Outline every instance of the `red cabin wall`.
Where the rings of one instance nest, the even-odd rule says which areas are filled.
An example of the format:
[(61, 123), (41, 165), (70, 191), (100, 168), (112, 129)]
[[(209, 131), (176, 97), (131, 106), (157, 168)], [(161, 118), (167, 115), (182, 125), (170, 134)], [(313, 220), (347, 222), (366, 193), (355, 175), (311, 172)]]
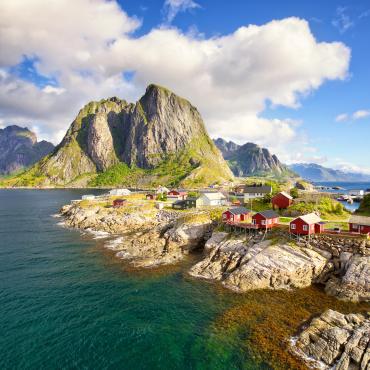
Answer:
[[(307, 235), (314, 234), (315, 232), (315, 224), (310, 224), (310, 225), (306, 223), (302, 220), (298, 218), (298, 219), (292, 221), (289, 225), (294, 224), (296, 225), (296, 229), (292, 229), (290, 225), (290, 231), (292, 234)], [(308, 230), (304, 230), (303, 228), (304, 224), (308, 226)]]
[[(257, 225), (259, 229), (260, 228), (271, 228), (275, 226), (278, 222), (278, 218), (271, 219), (271, 223), (269, 225), (268, 221), (270, 221), (261, 215), (262, 214), (256, 213), (252, 218), (252, 220), (255, 220), (255, 225)], [(264, 224), (263, 226), (262, 222), (264, 219), (266, 222), (265, 226)]]
[(272, 199), (272, 205), (277, 208), (282, 209), (288, 208), (292, 203), (292, 200), (288, 198), (281, 194), (276, 194)]
[[(370, 231), (370, 226), (362, 225), (360, 225), (351, 223), (349, 224), (350, 228), (350, 231), (353, 232), (360, 232), (362, 234), (368, 234)], [(355, 228), (354, 225), (358, 225), (358, 228)]]

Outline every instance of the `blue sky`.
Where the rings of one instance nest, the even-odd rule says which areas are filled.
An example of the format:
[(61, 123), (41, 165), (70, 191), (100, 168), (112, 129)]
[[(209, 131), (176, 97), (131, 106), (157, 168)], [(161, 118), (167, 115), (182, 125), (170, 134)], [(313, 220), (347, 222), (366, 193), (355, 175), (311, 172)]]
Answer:
[(4, 20), (7, 39), (0, 47), (5, 51), (0, 59), (0, 125), (15, 123), (31, 126), (41, 137), (58, 142), (81, 106), (91, 100), (114, 95), (133, 101), (142, 95), (148, 82), (159, 83), (186, 97), (198, 107), (212, 137), (220, 136), (240, 142), (253, 141), (269, 148), (287, 162), (311, 161), (338, 168), (370, 171), (370, 101), (369, 94), (370, 78), (368, 36), (370, 32), (370, 1), (262, 1), (180, 0), (122, 1), (116, 2), (77, 0), (64, 15), (64, 0), (60, 0), (60, 7), (44, 6), (38, 1), (30, 0), (23, 11), (29, 18), (23, 17), (4, 3), (0, 4), (0, 20)]

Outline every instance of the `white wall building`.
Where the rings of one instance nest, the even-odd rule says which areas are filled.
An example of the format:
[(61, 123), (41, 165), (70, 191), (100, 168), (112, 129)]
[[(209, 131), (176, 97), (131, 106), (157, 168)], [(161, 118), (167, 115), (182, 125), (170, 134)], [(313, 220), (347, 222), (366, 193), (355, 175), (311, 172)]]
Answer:
[(352, 196), (363, 196), (365, 194), (364, 190), (350, 190), (349, 193)]
[(126, 196), (131, 194), (131, 191), (127, 189), (113, 189), (109, 191), (109, 195), (114, 196)]
[(95, 195), (87, 194), (88, 195), (83, 195), (81, 199), (84, 200), (95, 200)]
[(198, 197), (197, 205), (204, 206), (219, 206), (226, 205), (227, 203), (227, 199), (222, 193), (218, 192), (205, 192), (200, 194), (199, 199)]

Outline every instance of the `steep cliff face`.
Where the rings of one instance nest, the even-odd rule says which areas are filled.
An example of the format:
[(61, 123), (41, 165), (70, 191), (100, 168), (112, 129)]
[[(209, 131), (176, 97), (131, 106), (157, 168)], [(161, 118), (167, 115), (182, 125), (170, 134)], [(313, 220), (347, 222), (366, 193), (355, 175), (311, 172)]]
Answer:
[[(44, 183), (65, 185), (82, 176), (98, 174), (99, 182), (104, 178), (104, 173), (108, 170), (110, 179), (118, 180), (115, 168), (122, 170), (122, 166), (127, 166), (126, 175), (131, 175), (140, 171), (140, 179), (136, 175), (135, 182), (147, 183), (160, 182), (190, 184), (201, 184), (232, 179), (233, 175), (222, 156), (208, 135), (199, 112), (188, 101), (157, 85), (149, 85), (143, 97), (134, 104), (114, 97), (109, 99), (87, 104), (79, 113), (54, 153), (43, 160), (33, 169), (34, 174)], [(170, 173), (174, 167), (176, 174), (176, 178)]]
[(33, 164), (49, 153), (54, 149), (54, 145), (46, 141), (37, 142), (37, 138), (35, 134), (28, 129), (13, 125), (0, 130), (0, 174), (7, 175), (17, 172)]
[(262, 148), (253, 143), (247, 143), (243, 145), (237, 145), (231, 141), (227, 142), (220, 138), (214, 141), (217, 146), (222, 152), (224, 157), (228, 162), (235, 176), (244, 177), (242, 176), (261, 175), (273, 175), (277, 176), (288, 175), (293, 175), (287, 167), (280, 162), (276, 155), (271, 155), (269, 151), (265, 148)]

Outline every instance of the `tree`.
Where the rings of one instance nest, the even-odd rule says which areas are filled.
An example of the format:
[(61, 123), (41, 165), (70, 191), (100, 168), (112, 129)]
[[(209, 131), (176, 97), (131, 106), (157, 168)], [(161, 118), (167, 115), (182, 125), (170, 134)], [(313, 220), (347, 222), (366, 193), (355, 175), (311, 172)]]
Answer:
[(293, 188), (290, 190), (290, 194), (294, 199), (298, 198), (299, 194), (298, 195), (298, 190), (297, 188)]
[(271, 203), (272, 198), (272, 194), (268, 193), (262, 198), (262, 199), (264, 203), (269, 204), (267, 203)]

